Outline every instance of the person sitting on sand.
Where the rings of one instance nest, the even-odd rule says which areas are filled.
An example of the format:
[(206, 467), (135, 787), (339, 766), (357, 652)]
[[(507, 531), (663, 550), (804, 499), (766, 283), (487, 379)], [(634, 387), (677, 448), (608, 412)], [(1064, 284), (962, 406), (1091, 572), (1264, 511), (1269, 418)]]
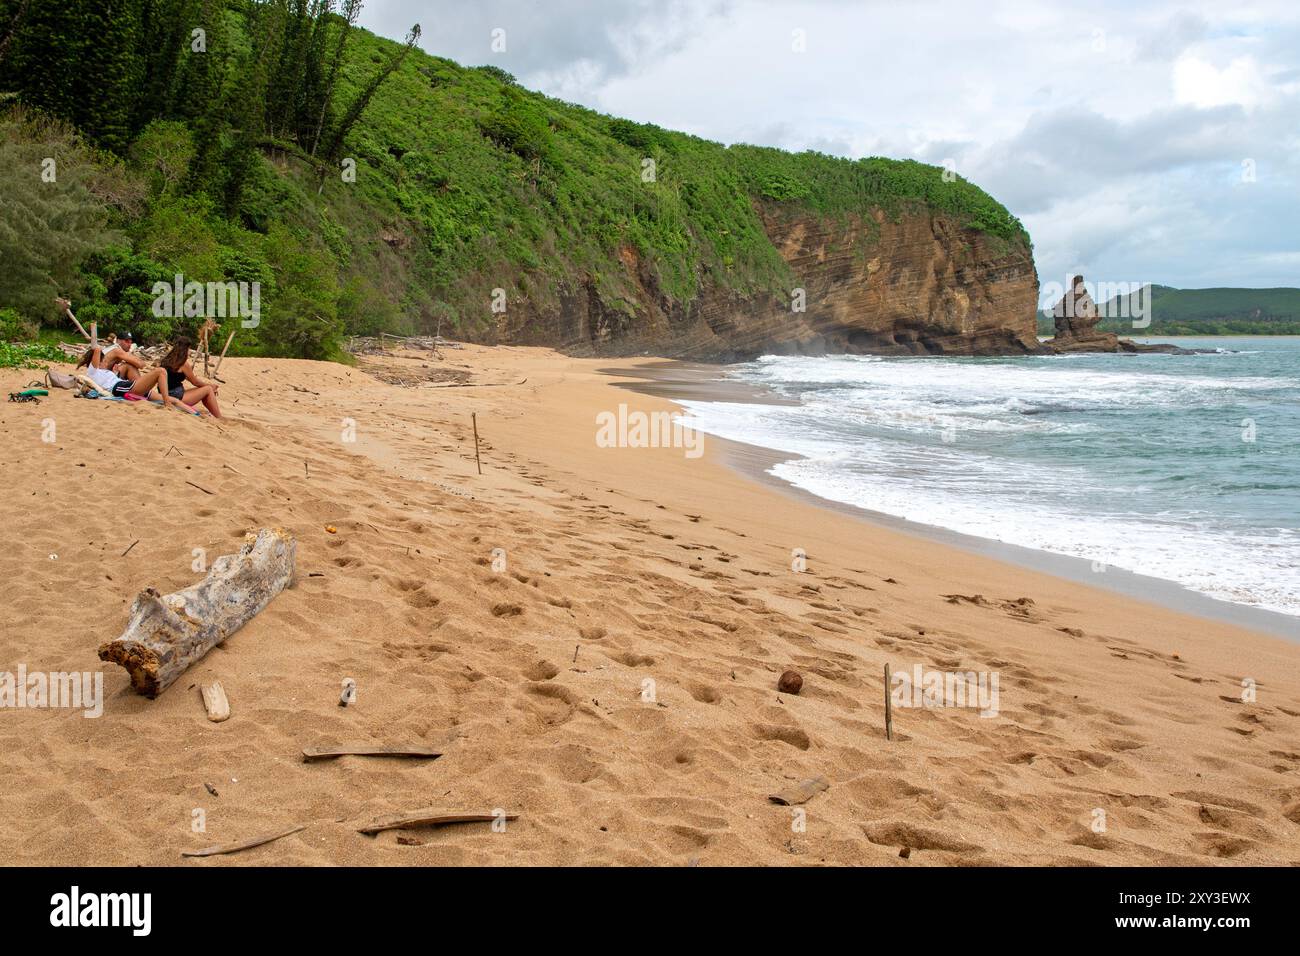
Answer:
[(109, 343), (101, 343), (103, 358), (103, 366), (109, 369), (119, 378), (135, 382), (146, 365), (138, 356), (131, 354), (133, 343), (133, 335), (129, 331), (116, 335), (111, 335)]
[[(190, 407), (201, 401), (206, 409), (216, 418), (222, 418), (217, 398), (219, 383), (198, 376), (189, 359), (192, 343), (188, 337), (180, 336), (160, 362), (160, 367), (166, 374), (169, 395)], [(186, 388), (187, 383), (195, 387)]]
[[(116, 397), (122, 397), (129, 393), (146, 398), (152, 390), (157, 389), (165, 407), (183, 404), (166, 393), (166, 373), (161, 369), (140, 370), (135, 381), (120, 378), (109, 368), (105, 367), (105, 356), (100, 346), (93, 346), (78, 360), (77, 369), (86, 368), (86, 376), (101, 392)], [(125, 355), (119, 350), (114, 350), (114, 355)], [(138, 357), (128, 356), (138, 363)]]

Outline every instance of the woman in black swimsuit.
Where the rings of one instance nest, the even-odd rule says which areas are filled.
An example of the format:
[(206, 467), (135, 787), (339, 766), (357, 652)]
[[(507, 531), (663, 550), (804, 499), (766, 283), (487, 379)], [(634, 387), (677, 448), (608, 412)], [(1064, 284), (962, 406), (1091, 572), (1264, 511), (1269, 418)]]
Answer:
[(221, 417), (217, 396), (220, 384), (200, 378), (195, 372), (189, 359), (192, 343), (189, 338), (182, 336), (177, 339), (170, 350), (160, 362), (160, 367), (166, 376), (168, 395), (191, 407), (200, 401), (215, 418)]

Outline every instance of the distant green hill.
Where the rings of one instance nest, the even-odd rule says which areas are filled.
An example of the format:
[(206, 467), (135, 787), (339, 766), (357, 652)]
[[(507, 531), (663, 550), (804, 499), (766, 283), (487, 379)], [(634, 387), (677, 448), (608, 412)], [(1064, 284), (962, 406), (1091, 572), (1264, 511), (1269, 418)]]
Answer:
[[(1103, 330), (1132, 335), (1300, 335), (1300, 288), (1285, 287), (1260, 289), (1233, 288), (1180, 289), (1159, 285), (1151, 285), (1151, 325), (1144, 329), (1135, 329), (1130, 318), (1104, 318), (1098, 327)], [(1104, 315), (1133, 315), (1132, 309), (1126, 311), (1121, 297), (1115, 297), (1100, 306)], [(1039, 334), (1051, 335), (1054, 330), (1054, 321), (1049, 309), (1038, 316)]]

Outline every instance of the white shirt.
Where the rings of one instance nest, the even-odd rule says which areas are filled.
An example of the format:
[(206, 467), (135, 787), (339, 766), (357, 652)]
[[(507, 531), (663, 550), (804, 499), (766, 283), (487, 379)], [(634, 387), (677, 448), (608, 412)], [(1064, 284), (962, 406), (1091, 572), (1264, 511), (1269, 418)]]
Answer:
[(87, 368), (87, 377), (104, 391), (110, 393), (115, 385), (122, 380), (109, 369), (93, 367)]

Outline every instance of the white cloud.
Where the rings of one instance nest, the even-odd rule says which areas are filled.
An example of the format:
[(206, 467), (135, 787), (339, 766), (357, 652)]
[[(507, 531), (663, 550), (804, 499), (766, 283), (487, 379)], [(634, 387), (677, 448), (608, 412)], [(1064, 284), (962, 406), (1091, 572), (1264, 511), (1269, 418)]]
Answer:
[(1221, 69), (1195, 55), (1179, 57), (1173, 68), (1173, 83), (1176, 102), (1204, 108), (1226, 105), (1238, 105), (1251, 110), (1273, 96), (1274, 88), (1263, 75), (1254, 58), (1249, 56), (1237, 57)]

